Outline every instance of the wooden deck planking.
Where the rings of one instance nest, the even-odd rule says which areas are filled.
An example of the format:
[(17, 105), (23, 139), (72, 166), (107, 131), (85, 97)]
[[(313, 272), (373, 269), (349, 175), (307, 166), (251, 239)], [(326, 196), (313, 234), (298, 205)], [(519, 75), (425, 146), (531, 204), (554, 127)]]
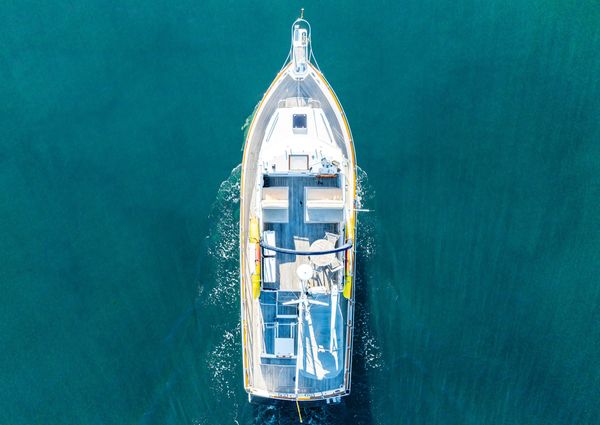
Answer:
[[(309, 186), (324, 187), (337, 187), (339, 183), (338, 179), (326, 178), (319, 179), (314, 176), (265, 176), (264, 187), (289, 187), (290, 192), (289, 219), (288, 223), (264, 223), (264, 230), (275, 230), (275, 246), (286, 248), (308, 250), (311, 244), (316, 240), (324, 238), (326, 232), (341, 234), (338, 223), (304, 223), (304, 188)], [(261, 377), (264, 387), (273, 392), (294, 392), (295, 367), (295, 360), (275, 360), (266, 357), (260, 364)], [(300, 264), (309, 262), (308, 256), (303, 256), (277, 253), (277, 284), (274, 289), (296, 292), (300, 291), (300, 284), (295, 272)], [(336, 376), (320, 379), (312, 378), (308, 375), (301, 373), (299, 380), (299, 392), (304, 393), (314, 393), (338, 388), (343, 385), (344, 374), (340, 372)], [(275, 302), (275, 292), (265, 292), (261, 297), (261, 308), (263, 323), (270, 323), (277, 322)], [(330, 290), (332, 282), (340, 283), (342, 279), (342, 272), (330, 273), (323, 271), (317, 271), (315, 280), (319, 280), (319, 284), (325, 284)], [(271, 350), (274, 343), (274, 334), (273, 330), (267, 330), (263, 335), (265, 348)], [(345, 320), (346, 300), (340, 297), (340, 305)], [(340, 350), (340, 361), (343, 361), (344, 351)]]
[[(339, 183), (337, 178), (318, 178), (314, 176), (265, 176), (265, 187), (289, 187), (289, 198), (290, 202), (288, 223), (264, 223), (264, 229), (275, 231), (275, 242), (278, 247), (293, 249), (307, 249), (315, 240), (324, 238), (326, 232), (339, 233), (339, 224), (333, 223), (304, 223), (304, 187), (337, 187)], [(310, 262), (308, 256), (277, 253), (277, 269), (279, 289), (289, 291), (301, 291), (300, 284), (296, 271), (299, 265)]]
[(270, 392), (290, 393), (294, 393), (295, 387), (295, 365), (289, 365), (261, 364), (260, 367), (265, 386)]

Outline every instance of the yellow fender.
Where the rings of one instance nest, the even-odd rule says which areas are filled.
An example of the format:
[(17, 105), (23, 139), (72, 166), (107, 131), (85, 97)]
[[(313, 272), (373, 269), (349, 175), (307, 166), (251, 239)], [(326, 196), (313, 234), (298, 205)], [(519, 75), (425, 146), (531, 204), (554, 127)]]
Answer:
[(257, 242), (256, 247), (256, 251), (255, 272), (251, 275), (252, 285), (252, 290), (253, 298), (256, 299), (260, 296), (261, 286), (261, 271), (260, 252), (260, 248)]
[(354, 216), (355, 212), (352, 217), (350, 219), (347, 224), (346, 232), (346, 236), (347, 238), (350, 237), (353, 239), (354, 239)]
[(252, 289), (253, 297), (254, 299), (258, 299), (260, 295), (261, 290), (260, 288), (261, 284), (260, 280), (260, 274), (255, 274), (255, 273), (251, 275), (252, 285)]
[(352, 294), (352, 276), (348, 274), (347, 274), (345, 278), (345, 282), (343, 290), (343, 295), (346, 299), (350, 299)]
[[(345, 281), (343, 291), (343, 295), (346, 299), (350, 299), (352, 295), (352, 282), (353, 278), (352, 274), (353, 270), (353, 253), (352, 249), (347, 252), (346, 264), (345, 277)], [(346, 233), (347, 237), (354, 239), (354, 217), (353, 215), (347, 224)]]

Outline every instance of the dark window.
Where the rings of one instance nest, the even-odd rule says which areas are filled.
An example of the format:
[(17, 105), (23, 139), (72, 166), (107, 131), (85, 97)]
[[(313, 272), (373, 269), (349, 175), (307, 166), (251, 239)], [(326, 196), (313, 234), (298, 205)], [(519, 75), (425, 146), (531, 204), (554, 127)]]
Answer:
[(294, 114), (293, 117), (293, 128), (306, 128), (307, 126), (307, 115), (305, 114)]

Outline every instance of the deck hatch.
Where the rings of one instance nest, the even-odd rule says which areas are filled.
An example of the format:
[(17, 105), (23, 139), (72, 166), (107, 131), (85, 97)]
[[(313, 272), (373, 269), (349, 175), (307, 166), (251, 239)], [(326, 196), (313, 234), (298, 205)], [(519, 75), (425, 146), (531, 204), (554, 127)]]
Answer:
[(288, 156), (288, 166), (290, 171), (305, 171), (309, 169), (309, 155), (302, 155), (292, 154)]
[(305, 114), (293, 114), (293, 128), (296, 129), (306, 129), (307, 127), (307, 115)]

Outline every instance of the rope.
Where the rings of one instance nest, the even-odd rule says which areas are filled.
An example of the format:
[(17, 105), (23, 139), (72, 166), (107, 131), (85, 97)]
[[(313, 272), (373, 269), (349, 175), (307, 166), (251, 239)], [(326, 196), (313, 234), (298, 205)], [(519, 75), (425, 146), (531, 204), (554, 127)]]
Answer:
[(281, 66), (280, 72), (284, 69), (290, 60), (292, 54), (292, 50), (290, 48), (290, 51), (284, 62), (282, 68)]
[(321, 70), (319, 66), (315, 56), (312, 49), (312, 40), (311, 43), (310, 54), (312, 58), (316, 67), (319, 71), (320, 73), (321, 71)]
[(302, 417), (299, 405), (298, 399), (296, 399), (296, 404), (299, 417), (300, 423), (303, 423)]

